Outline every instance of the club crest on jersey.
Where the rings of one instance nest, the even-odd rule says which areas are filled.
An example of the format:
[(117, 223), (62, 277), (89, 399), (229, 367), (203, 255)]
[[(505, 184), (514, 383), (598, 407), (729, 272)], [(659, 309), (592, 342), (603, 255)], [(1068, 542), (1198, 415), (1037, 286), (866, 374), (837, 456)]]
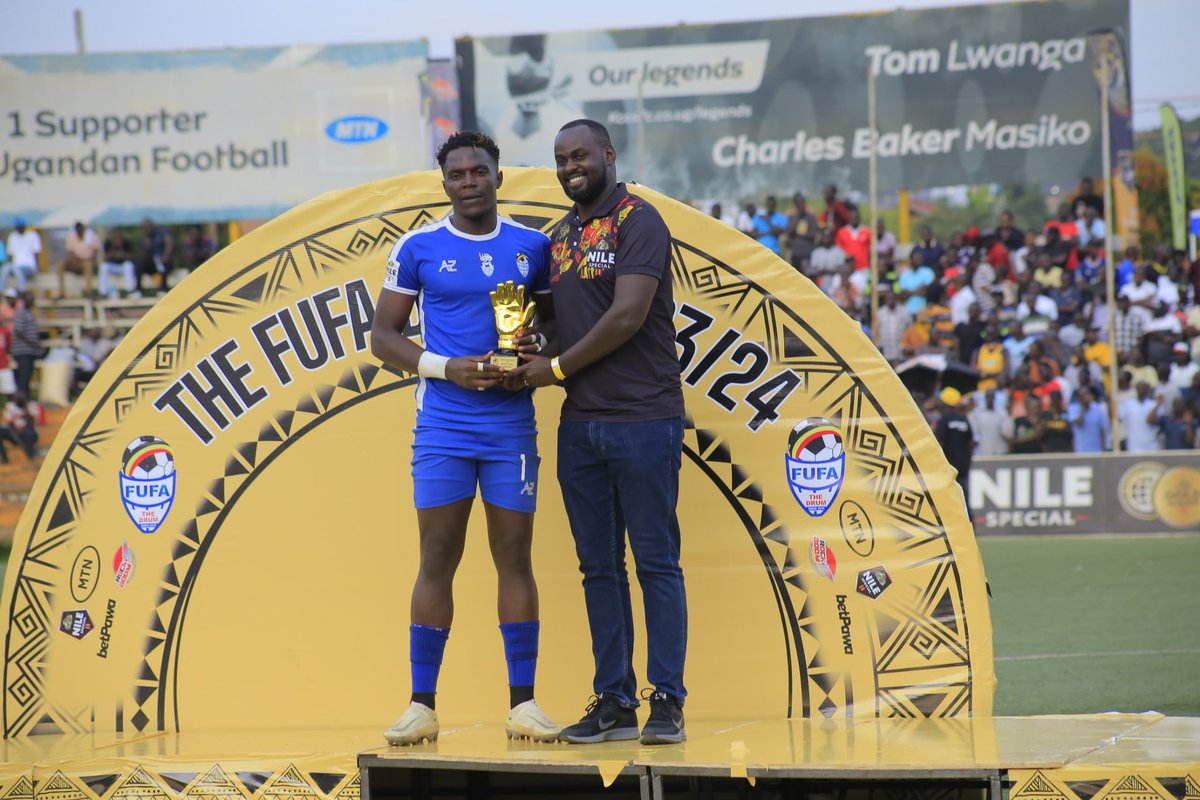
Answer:
[(130, 443), (123, 453), (119, 478), (122, 501), (131, 520), (143, 533), (154, 533), (165, 519), (171, 508), (175, 495), (176, 480), (175, 465), (171, 448), (164, 440), (155, 436), (139, 436)]
[(493, 257), (490, 253), (480, 252), (479, 255), (481, 268), (485, 276), (492, 277), (494, 270)]
[(522, 277), (528, 277), (529, 269), (530, 268), (528, 256), (524, 252), (519, 252), (516, 257), (516, 264), (518, 271)]
[(786, 461), (788, 483), (796, 500), (810, 516), (818, 517), (823, 515), (834, 502), (842, 485), (845, 471), (845, 457), (840, 430), (828, 419), (812, 417), (801, 420), (795, 427), (789, 437)]

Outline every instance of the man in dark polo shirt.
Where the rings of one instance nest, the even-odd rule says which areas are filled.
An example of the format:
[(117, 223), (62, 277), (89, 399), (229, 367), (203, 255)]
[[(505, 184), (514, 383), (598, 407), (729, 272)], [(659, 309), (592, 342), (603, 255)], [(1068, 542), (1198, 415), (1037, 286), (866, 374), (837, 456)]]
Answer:
[(683, 575), (679, 564), (680, 532), (676, 511), (681, 460), (684, 405), (675, 346), (669, 232), (657, 210), (616, 181), (616, 154), (605, 127), (591, 119), (567, 123), (556, 136), (554, 153), (559, 181), (575, 205), (551, 230), (551, 286), (557, 322), (557, 356), (551, 359), (529, 353), (513, 376), (537, 387), (564, 380), (566, 391), (558, 437), (558, 476), (580, 563), (595, 665), (593, 689), (596, 696), (581, 721), (564, 729), (560, 739), (574, 744), (637, 738), (638, 683), (632, 663), (635, 636), (624, 552), (627, 531), (644, 600), (647, 635), (650, 716), (639, 737), (644, 745), (685, 741), (683, 712), (687, 614)]

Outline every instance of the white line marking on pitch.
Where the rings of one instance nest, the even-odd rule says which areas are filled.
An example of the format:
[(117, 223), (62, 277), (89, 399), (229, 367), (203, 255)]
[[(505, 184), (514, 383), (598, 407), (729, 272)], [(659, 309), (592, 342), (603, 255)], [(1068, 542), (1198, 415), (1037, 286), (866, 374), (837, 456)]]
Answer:
[(1124, 651), (1039, 654), (1016, 656), (1006, 656), (996, 657), (994, 661), (1022, 661), (1052, 659), (1103, 657), (1136, 656), (1175, 655), (1183, 655), (1200, 654), (1200, 649), (1181, 649), (1177, 650), (1146, 650)]

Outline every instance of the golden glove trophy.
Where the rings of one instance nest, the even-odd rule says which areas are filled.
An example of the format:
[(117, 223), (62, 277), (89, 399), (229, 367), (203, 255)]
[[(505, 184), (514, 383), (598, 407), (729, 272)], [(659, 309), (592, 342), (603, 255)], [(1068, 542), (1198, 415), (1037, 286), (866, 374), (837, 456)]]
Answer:
[(514, 369), (519, 363), (514, 337), (517, 331), (528, 327), (532, 321), (535, 313), (535, 305), (531, 301), (527, 306), (524, 301), (525, 286), (516, 286), (512, 280), (498, 284), (496, 290), (490, 293), (494, 312), (498, 337), (497, 347), (489, 362), (506, 370)]

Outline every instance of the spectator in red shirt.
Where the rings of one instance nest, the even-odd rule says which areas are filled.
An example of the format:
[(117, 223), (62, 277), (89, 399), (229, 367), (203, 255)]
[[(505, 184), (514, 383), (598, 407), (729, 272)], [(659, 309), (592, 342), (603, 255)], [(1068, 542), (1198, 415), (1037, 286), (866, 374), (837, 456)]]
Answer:
[(868, 269), (870, 261), (871, 232), (868, 227), (861, 225), (858, 209), (850, 209), (849, 218), (846, 225), (837, 230), (835, 239), (836, 243), (848, 256), (854, 259), (855, 270)]
[(1048, 221), (1044, 227), (1044, 231), (1057, 230), (1062, 243), (1069, 247), (1065, 265), (1067, 269), (1074, 270), (1078, 263), (1078, 255), (1077, 248), (1079, 236), (1078, 226), (1072, 215), (1071, 207), (1064, 203), (1059, 205), (1057, 219)]
[(837, 198), (837, 187), (833, 183), (825, 187), (823, 196), (827, 207), (820, 216), (821, 227), (832, 228), (835, 232), (850, 222), (850, 215), (853, 205)]
[(6, 400), (16, 392), (16, 384), (13, 370), (9, 355), (9, 351), (12, 338), (11, 325), (11, 320), (2, 320), (0, 324), (0, 398)]

